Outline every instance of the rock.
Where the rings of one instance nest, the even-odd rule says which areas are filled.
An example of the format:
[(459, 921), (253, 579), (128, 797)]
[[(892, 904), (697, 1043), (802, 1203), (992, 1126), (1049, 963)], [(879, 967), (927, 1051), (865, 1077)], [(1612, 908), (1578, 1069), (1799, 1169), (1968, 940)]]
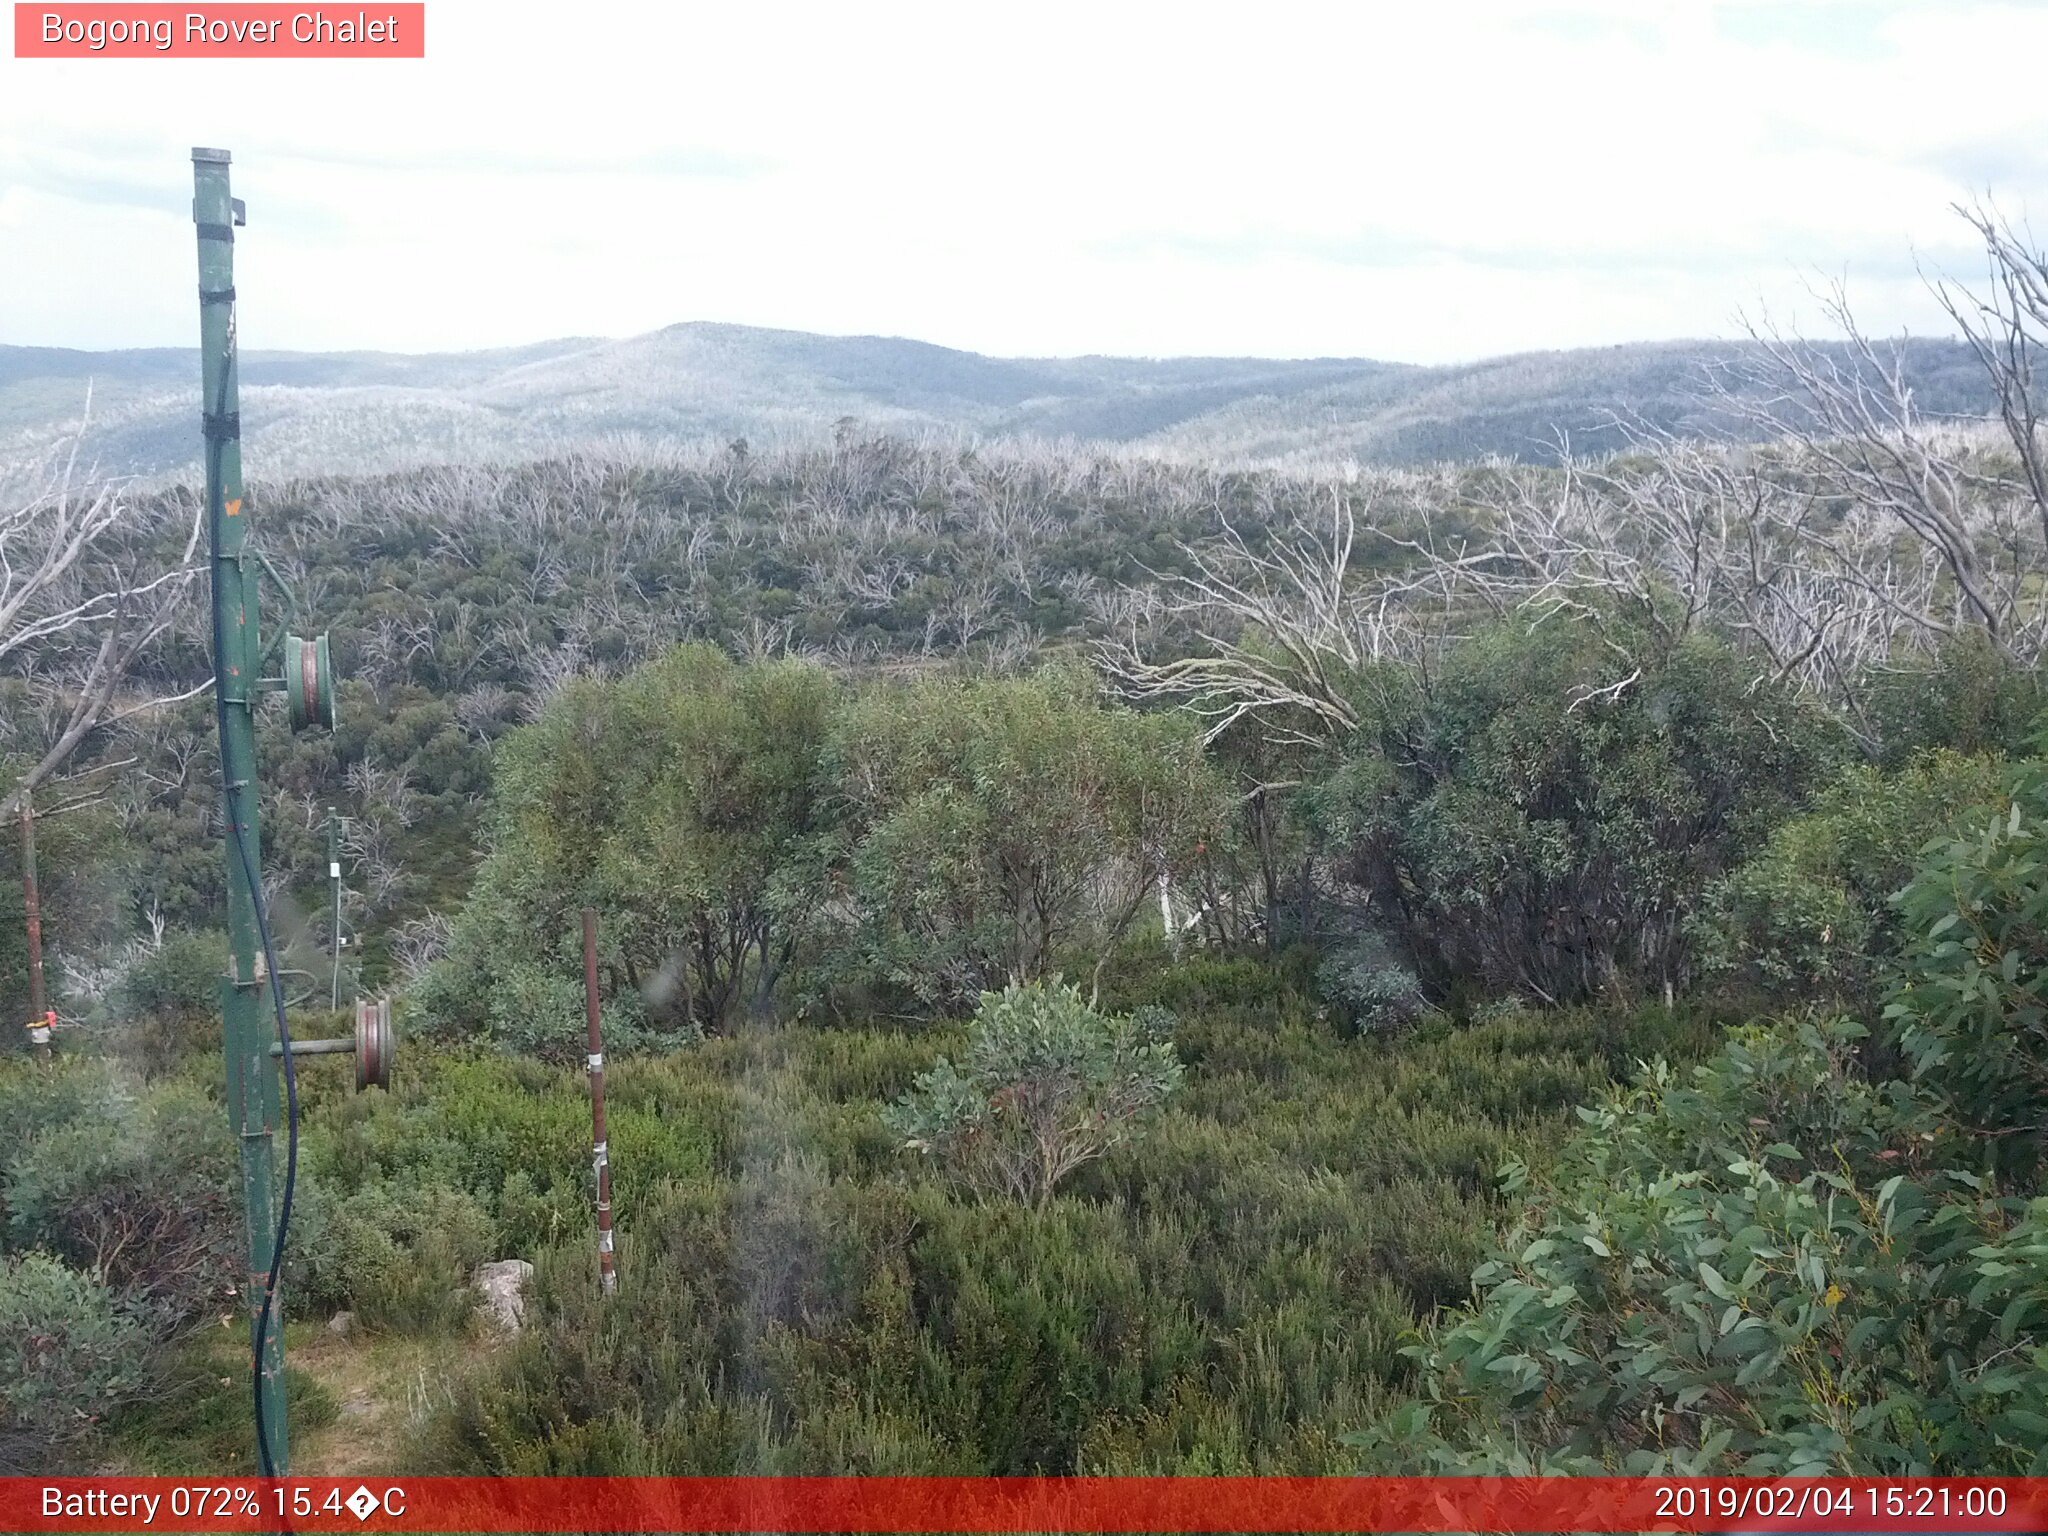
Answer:
[(497, 1326), (509, 1332), (518, 1332), (524, 1313), (523, 1286), (533, 1273), (533, 1264), (519, 1258), (483, 1264), (473, 1274), (471, 1284), (480, 1294), (483, 1310)]
[(355, 1321), (353, 1312), (345, 1310), (334, 1315), (327, 1324), (327, 1331), (339, 1338), (349, 1338), (354, 1331)]

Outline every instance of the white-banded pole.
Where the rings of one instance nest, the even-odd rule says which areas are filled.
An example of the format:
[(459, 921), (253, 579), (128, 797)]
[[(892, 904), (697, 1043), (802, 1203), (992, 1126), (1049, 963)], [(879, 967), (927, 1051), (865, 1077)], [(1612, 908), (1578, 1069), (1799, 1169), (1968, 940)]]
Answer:
[(604, 1099), (604, 1067), (597, 976), (596, 934), (597, 922), (595, 908), (585, 907), (582, 913), (583, 950), (588, 1054), (587, 1061), (593, 1116), (593, 1163), (595, 1178), (598, 1259), (602, 1290), (608, 1295), (616, 1290), (611, 1187)]
[(338, 1010), (339, 979), (345, 942), (342, 930), (342, 887), (339, 842), (339, 821), (335, 808), (330, 806), (327, 813), (328, 853), (328, 871), (331, 889), (333, 922), (333, 959), (330, 1010)]

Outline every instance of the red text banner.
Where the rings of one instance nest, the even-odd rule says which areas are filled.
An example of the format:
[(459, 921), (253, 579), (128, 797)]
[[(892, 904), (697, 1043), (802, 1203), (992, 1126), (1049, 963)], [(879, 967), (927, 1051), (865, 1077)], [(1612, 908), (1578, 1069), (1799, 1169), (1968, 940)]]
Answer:
[(0, 1529), (13, 1532), (687, 1532), (721, 1533), (1246, 1532), (1458, 1532), (1943, 1533), (2048, 1531), (2048, 1478), (1983, 1479), (1261, 1478), (940, 1478), (886, 1477), (676, 1478), (371, 1478), (338, 1479), (0, 1479)]
[(220, 3), (188, 5), (96, 3), (19, 3), (14, 4), (14, 53), (17, 58), (417, 58), (425, 57), (425, 3), (381, 3), (355, 7), (253, 3)]

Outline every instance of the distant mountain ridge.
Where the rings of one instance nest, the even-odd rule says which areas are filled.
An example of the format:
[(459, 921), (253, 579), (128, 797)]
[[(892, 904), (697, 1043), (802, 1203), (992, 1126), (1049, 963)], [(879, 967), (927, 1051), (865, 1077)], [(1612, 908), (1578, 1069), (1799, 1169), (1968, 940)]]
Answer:
[[(244, 449), (251, 477), (385, 471), (417, 463), (524, 457), (617, 438), (820, 442), (846, 417), (870, 430), (1074, 441), (1225, 461), (1406, 463), (1548, 452), (1561, 432), (1587, 448), (1612, 445), (1611, 415), (1622, 411), (1680, 432), (1710, 425), (1695, 395), (1704, 367), (1740, 357), (1749, 343), (1681, 341), (1526, 354), (1434, 368), (1353, 358), (998, 358), (899, 338), (837, 336), (697, 322), (618, 340), (573, 338), (473, 353), (243, 352), (241, 362)], [(196, 349), (81, 350), (0, 346), (0, 460), (38, 451), (76, 426), (89, 379), (95, 403), (88, 452), (103, 472), (155, 476), (190, 473), (198, 465)], [(1991, 404), (1973, 358), (1960, 342), (1912, 341), (1907, 364), (1922, 403), (1937, 411), (1978, 412)]]

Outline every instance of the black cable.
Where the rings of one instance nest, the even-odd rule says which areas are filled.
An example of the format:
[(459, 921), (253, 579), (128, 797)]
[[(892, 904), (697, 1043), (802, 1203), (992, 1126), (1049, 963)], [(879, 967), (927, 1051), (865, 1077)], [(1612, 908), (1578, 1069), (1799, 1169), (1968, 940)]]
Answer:
[[(216, 715), (221, 749), (224, 810), (256, 918), (281, 1046), (287, 1103), (287, 1166), (284, 1189), (261, 1306), (252, 1323), (252, 1390), (261, 1474), (269, 1479), (278, 1475), (264, 1423), (262, 1382), (264, 1337), (274, 1304), (295, 1191), (299, 1133), (298, 1097), (286, 1006), (258, 871), (234, 808), (233, 787), (228, 778), (224, 639), (217, 591), (212, 606)], [(208, 420), (217, 421), (225, 417), (226, 391), (235, 351), (236, 320), (231, 303), (228, 318), (228, 345), (217, 398)], [(220, 559), (220, 506), (208, 508), (209, 547), (213, 565), (211, 576), (217, 588)], [(225, 438), (208, 433), (209, 489), (220, 487)]]

